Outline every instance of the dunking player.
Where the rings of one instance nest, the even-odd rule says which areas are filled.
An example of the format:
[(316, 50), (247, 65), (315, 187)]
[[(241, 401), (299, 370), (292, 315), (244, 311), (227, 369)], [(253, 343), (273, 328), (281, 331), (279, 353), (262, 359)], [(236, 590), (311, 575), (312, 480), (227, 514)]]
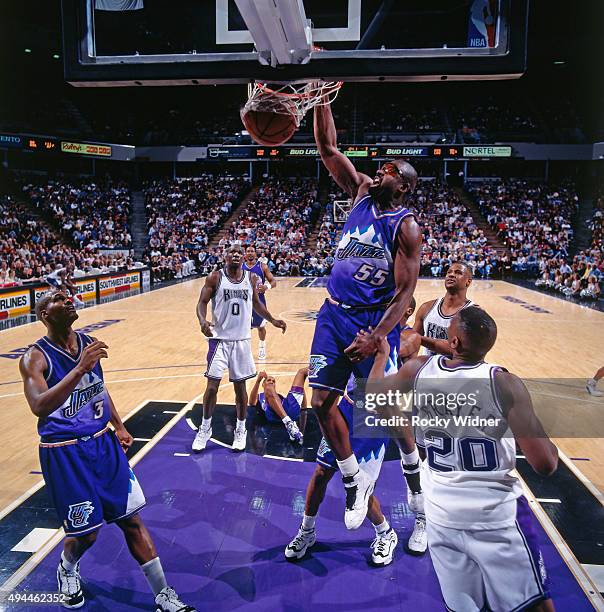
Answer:
[[(265, 294), (267, 290), (276, 287), (276, 282), (266, 263), (261, 262), (257, 257), (257, 253), (254, 245), (248, 245), (245, 250), (245, 260), (243, 264), (243, 269), (253, 273), (258, 277), (257, 289), (260, 301), (266, 306), (266, 299)], [(252, 313), (252, 327), (258, 330), (259, 343), (258, 360), (262, 361), (266, 360), (266, 319), (255, 312)]]
[[(425, 506), (430, 554), (448, 610), (531, 610), (550, 611), (554, 609), (547, 590), (547, 574), (531, 522), (532, 516), (519, 481), (512, 473), (515, 467), (516, 443), (534, 470), (545, 477), (556, 469), (558, 458), (557, 449), (548, 438), (534, 412), (529, 394), (521, 379), (499, 366), (483, 360), (495, 343), (497, 330), (494, 320), (481, 308), (473, 306), (461, 310), (452, 319), (448, 331), (451, 359), (441, 355), (419, 357), (406, 363), (397, 375), (380, 381), (382, 387), (367, 383), (373, 393), (394, 388), (404, 393), (413, 390), (415, 398), (432, 398), (424, 405), (418, 404), (418, 438), (423, 435), (428, 458), (422, 467), (422, 482), (426, 493)], [(446, 416), (473, 420), (465, 426), (446, 422), (433, 399), (443, 395), (447, 397)], [(381, 351), (386, 355), (390, 348), (383, 343)], [(429, 428), (420, 422), (424, 416), (430, 423)], [(433, 424), (440, 417), (443, 422), (439, 427)], [(381, 377), (381, 371), (376, 370), (371, 376)]]
[[(36, 314), (47, 328), (47, 335), (34, 342), (19, 363), (26, 398), (31, 410), (38, 418), (38, 431), (40, 435), (40, 461), (46, 485), (66, 535), (57, 574), (58, 586), (66, 608), (81, 608), (85, 602), (80, 576), (80, 557), (94, 544), (103, 521), (116, 523), (123, 532), (130, 552), (139, 564), (155, 596), (156, 610), (167, 612), (189, 612), (195, 609), (184, 604), (167, 584), (154, 544), (138, 512), (146, 504), (143, 492), (129, 465), (124, 452), (134, 441), (124, 426), (105, 387), (100, 359), (107, 357), (107, 345), (71, 328), (78, 316), (72, 301), (62, 290), (44, 295), (36, 305)], [(110, 421), (116, 432), (107, 427)]]
[(448, 340), (448, 328), (454, 316), (463, 309), (473, 305), (472, 301), (467, 298), (467, 291), (472, 282), (472, 269), (463, 262), (452, 263), (447, 272), (445, 278), (445, 286), (446, 292), (444, 297), (423, 303), (418, 310), (413, 329), (422, 336), (422, 345), (426, 350), (426, 354), (433, 355), (437, 353), (448, 354), (450, 347)]
[[(302, 411), (307, 409), (306, 398), (304, 390), (304, 385), (309, 372), (307, 367), (298, 370), (295, 376), (290, 389), (285, 397), (277, 392), (276, 379), (265, 372), (260, 372), (249, 394), (249, 405), (256, 408), (264, 415), (267, 421), (274, 423), (282, 422), (291, 440), (301, 445), (303, 444), (303, 434), (296, 423), (302, 416)], [(259, 392), (260, 384), (263, 384), (263, 392)]]
[[(309, 382), (313, 388), (311, 404), (316, 411), (325, 437), (336, 458), (346, 489), (345, 525), (354, 530), (361, 525), (367, 512), (368, 500), (374, 485), (370, 477), (361, 470), (351, 447), (348, 426), (337, 405), (338, 397), (343, 394), (351, 373), (358, 377), (367, 377), (375, 354), (383, 338), (387, 337), (392, 348), (394, 364), (399, 343), (399, 322), (412, 297), (418, 277), (421, 233), (412, 213), (404, 204), (416, 186), (417, 174), (412, 165), (400, 160), (384, 163), (373, 179), (356, 171), (350, 160), (337, 149), (336, 130), (329, 104), (315, 107), (314, 133), (322, 161), (339, 186), (354, 198), (354, 205), (344, 226), (328, 284), (329, 296), (319, 312), (310, 355)], [(356, 337), (358, 330), (373, 327), (372, 333), (362, 337)]]
[[(300, 560), (316, 542), (316, 518), (328, 485), (338, 469), (337, 460), (324, 437), (320, 443), (316, 459), (317, 465), (307, 488), (304, 514), (302, 523), (296, 535), (285, 549), (285, 557), (290, 560)], [(351, 446), (361, 468), (368, 473), (373, 481), (377, 482), (390, 437), (376, 437), (365, 438), (352, 435), (355, 388), (355, 378), (351, 375), (344, 395), (339, 404), (339, 409), (346, 421), (349, 431)], [(377, 496), (373, 492), (369, 498), (367, 517), (375, 528), (376, 536), (371, 545), (372, 555), (372, 563), (377, 566), (385, 566), (392, 562), (398, 539), (396, 532), (390, 526), (382, 512)], [(420, 346), (420, 337), (405, 324), (413, 312), (416, 301), (412, 298), (412, 304), (406, 311), (400, 323), (406, 330), (401, 333), (401, 342), (399, 355), (403, 362), (415, 356)], [(422, 514), (418, 514), (414, 530), (406, 548), (413, 554), (422, 554), (426, 552), (425, 520)], [(373, 365), (388, 373), (396, 373), (396, 367), (389, 360), (389, 353), (384, 357), (379, 352)], [(419, 460), (416, 469), (412, 471), (419, 485)]]
[[(234, 384), (237, 419), (232, 448), (238, 452), (246, 449), (246, 431), (245, 422), (248, 399), (245, 381), (257, 375), (250, 344), (251, 336), (252, 309), (272, 324), (286, 332), (286, 322), (274, 319), (259, 298), (257, 289), (258, 279), (255, 274), (243, 270), (243, 249), (239, 246), (232, 246), (227, 250), (224, 268), (208, 274), (197, 305), (197, 314), (203, 334), (209, 338), (206, 373), (207, 385), (203, 400), (203, 419), (191, 447), (196, 453), (204, 450), (212, 434), (211, 422), (216, 403), (218, 388), (225, 370), (229, 370), (229, 379)], [(207, 321), (207, 306), (212, 301), (212, 322)]]

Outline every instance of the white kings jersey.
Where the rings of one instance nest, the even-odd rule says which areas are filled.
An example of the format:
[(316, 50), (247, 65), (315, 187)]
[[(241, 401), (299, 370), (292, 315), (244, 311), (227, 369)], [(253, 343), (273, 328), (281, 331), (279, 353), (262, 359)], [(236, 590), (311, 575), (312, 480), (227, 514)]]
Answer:
[(516, 443), (495, 395), (494, 384), (494, 373), (505, 368), (483, 362), (451, 368), (444, 365), (444, 356), (433, 356), (420, 368), (414, 383), (414, 409), (417, 444), (426, 446), (426, 459), (422, 466), (421, 482), (425, 493), (425, 511), (428, 520), (445, 527), (457, 529), (496, 529), (513, 525), (516, 519), (516, 500), (522, 493), (521, 482), (511, 473), (515, 468)]
[[(448, 329), (453, 318), (458, 312), (475, 304), (470, 300), (466, 300), (465, 304), (456, 312), (448, 316), (443, 314), (442, 310), (443, 296), (437, 300), (424, 318), (423, 324), (424, 330), (424, 336), (436, 339), (448, 340)], [(437, 354), (424, 347), (422, 355), (434, 355)]]
[(213, 332), (213, 338), (224, 340), (245, 340), (251, 338), (252, 308), (253, 290), (250, 271), (243, 271), (242, 279), (237, 283), (227, 276), (224, 270), (220, 270), (218, 285), (212, 298)]

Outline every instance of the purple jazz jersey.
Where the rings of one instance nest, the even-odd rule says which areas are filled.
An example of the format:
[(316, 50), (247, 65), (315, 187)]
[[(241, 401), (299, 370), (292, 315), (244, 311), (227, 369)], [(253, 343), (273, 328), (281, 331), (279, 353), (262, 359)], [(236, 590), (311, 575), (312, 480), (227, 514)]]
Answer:
[[(286, 397), (283, 397), (280, 393), (279, 396), (285, 413), (294, 421), (298, 419), (301, 412), (301, 405), (303, 394), (303, 387), (292, 387)], [(275, 422), (280, 422), (281, 420), (272, 409), (267, 401), (264, 393), (260, 393), (258, 399), (257, 405), (264, 413), (268, 421)]]
[[(343, 351), (352, 343), (360, 329), (366, 329), (370, 326), (376, 328), (383, 316), (385, 309), (366, 311), (350, 311), (326, 300), (321, 308), (317, 319), (309, 363), (309, 383), (311, 387), (333, 390), (343, 395), (351, 372), (357, 378), (368, 378), (374, 360), (370, 358), (354, 365)], [(400, 325), (397, 324), (386, 337), (391, 349), (387, 370), (389, 372), (396, 369), (400, 339)]]
[[(260, 280), (259, 284), (265, 283), (265, 275), (260, 261), (257, 260), (254, 265), (250, 267), (244, 261), (243, 269), (257, 275)], [(261, 316), (254, 311), (252, 311), (252, 328), (257, 328), (261, 325), (264, 320)], [(261, 293), (258, 296), (260, 301), (266, 306), (266, 299), (265, 294)]]
[[(102, 368), (98, 362), (93, 370), (85, 374), (65, 402), (49, 415), (38, 420), (38, 432), (43, 442), (55, 442), (93, 435), (106, 427), (111, 415), (108, 397), (104, 385)], [(45, 355), (47, 365), (44, 375), (49, 389), (60, 382), (77, 366), (84, 348), (93, 341), (91, 337), (77, 331), (78, 352), (74, 357), (55, 344), (46, 336), (36, 341), (33, 345)]]
[(394, 296), (396, 289), (394, 277), (394, 257), (397, 246), (397, 233), (402, 221), (413, 213), (406, 208), (380, 213), (371, 197), (367, 194), (359, 199), (353, 208), (345, 224), (335, 255), (335, 260), (327, 286), (328, 292), (335, 300), (351, 306), (363, 306), (388, 303)]

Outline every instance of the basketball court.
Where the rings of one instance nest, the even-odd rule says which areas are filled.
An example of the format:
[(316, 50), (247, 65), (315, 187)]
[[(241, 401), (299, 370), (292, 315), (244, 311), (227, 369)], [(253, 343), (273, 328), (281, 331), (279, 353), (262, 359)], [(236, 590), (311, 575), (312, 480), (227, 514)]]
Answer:
[[(81, 310), (75, 327), (95, 326), (94, 335), (109, 345), (109, 358), (103, 363), (108, 388), (135, 441), (129, 455), (149, 501), (142, 515), (154, 535), (170, 581), (189, 602), (221, 609), (306, 609), (309, 605), (347, 610), (357, 604), (366, 609), (438, 609), (441, 594), (428, 556), (417, 559), (406, 554), (402, 544), (413, 527), (413, 515), (407, 507), (405, 486), (398, 461), (386, 461), (377, 487), (386, 516), (398, 532), (400, 543), (393, 565), (379, 570), (368, 567), (370, 528), (347, 533), (342, 522), (343, 497), (339, 483), (331, 484), (317, 522), (319, 545), (297, 566), (284, 561), (283, 549), (299, 525), (304, 505), (304, 491), (312, 470), (319, 434), (314, 418), (309, 419), (304, 449), (291, 446), (283, 428), (250, 428), (246, 452), (238, 456), (230, 451), (234, 423), (233, 388), (225, 379), (220, 389), (213, 441), (202, 455), (190, 454), (195, 415), (204, 389), (206, 342), (199, 330), (194, 312), (202, 281), (196, 280)], [(537, 410), (542, 400), (562, 413), (572, 410), (579, 436), (555, 440), (563, 454), (562, 481), (543, 483), (520, 458), (518, 469), (529, 485), (527, 492), (553, 584), (554, 600), (560, 609), (602, 609), (602, 559), (596, 543), (601, 540), (604, 445), (596, 436), (604, 403), (586, 394), (582, 385), (603, 354), (602, 313), (502, 281), (474, 281), (468, 296), (494, 316), (499, 328), (498, 342), (488, 357), (527, 379), (540, 379), (540, 385), (531, 389)], [(4, 479), (0, 528), (5, 536), (2, 582), (16, 590), (53, 591), (62, 533), (45, 496), (38, 460), (35, 421), (23, 397), (17, 358), (6, 358), (44, 334), (41, 323), (32, 323), (0, 332), (4, 355), (0, 360), (0, 406), (6, 422), (18, 424), (1, 434), (0, 455)], [(281, 279), (268, 297), (269, 309), (289, 323), (285, 336), (269, 328), (265, 369), (278, 378), (278, 388), (287, 389), (297, 369), (307, 363), (316, 313), (325, 297), (324, 279)], [(119, 609), (140, 609), (148, 599), (144, 580), (115, 527), (104, 527), (98, 542), (83, 562), (89, 609), (104, 610), (119, 602)], [(443, 280), (420, 280), (415, 295), (419, 303), (443, 294)], [(592, 424), (589, 430), (579, 424), (583, 419)]]

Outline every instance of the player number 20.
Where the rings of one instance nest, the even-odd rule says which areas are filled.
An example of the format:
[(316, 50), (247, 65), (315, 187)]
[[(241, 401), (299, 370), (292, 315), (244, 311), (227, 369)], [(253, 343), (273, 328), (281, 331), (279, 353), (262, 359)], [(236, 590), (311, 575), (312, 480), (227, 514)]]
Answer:
[(388, 275), (388, 271), (383, 269), (377, 269), (376, 267), (369, 264), (362, 264), (353, 276), (356, 280), (367, 282), (375, 287), (383, 285)]

